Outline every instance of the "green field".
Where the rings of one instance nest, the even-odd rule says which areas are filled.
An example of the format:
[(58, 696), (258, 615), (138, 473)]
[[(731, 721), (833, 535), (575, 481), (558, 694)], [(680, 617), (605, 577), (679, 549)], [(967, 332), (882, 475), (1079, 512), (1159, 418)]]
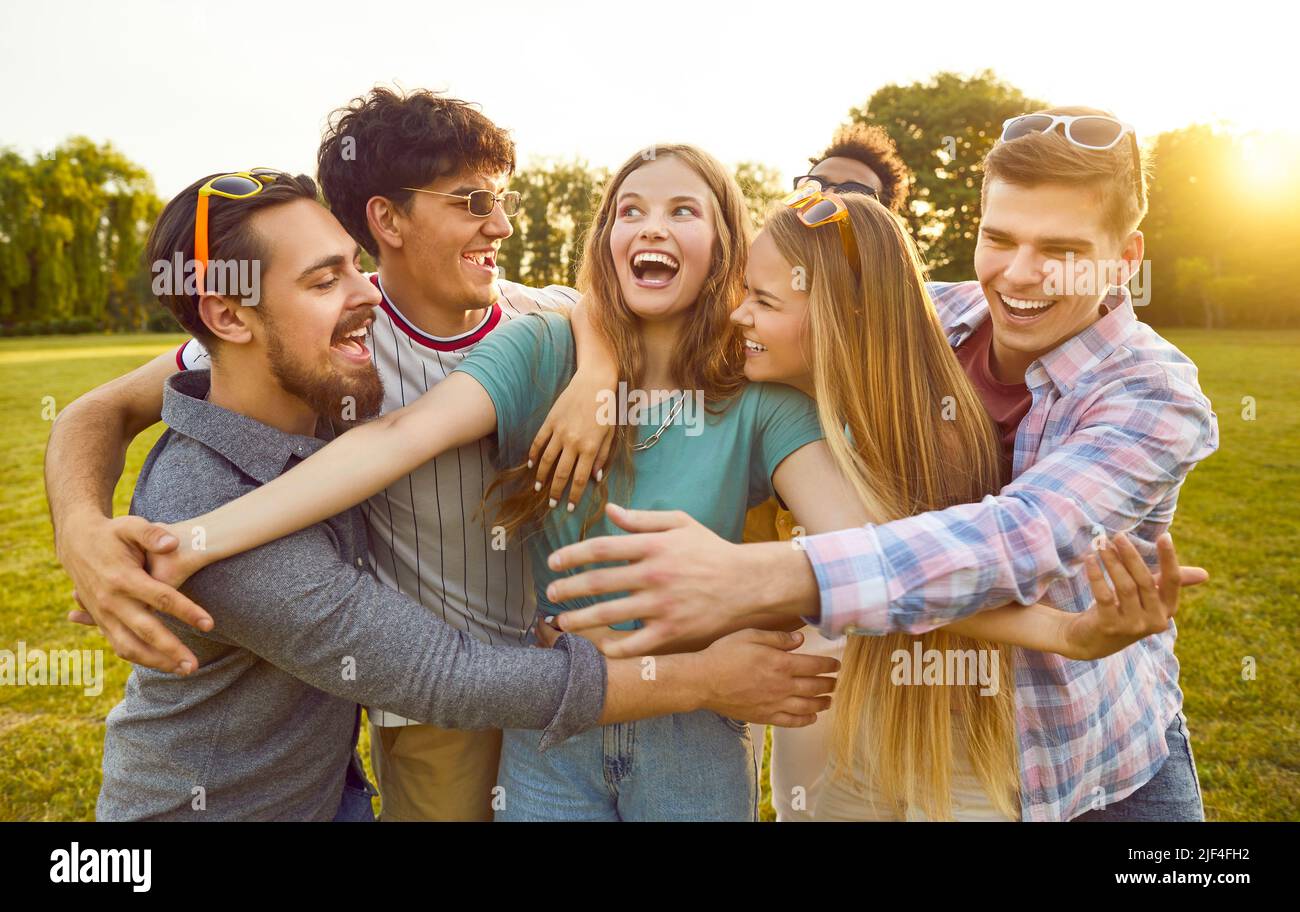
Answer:
[[(1179, 650), (1188, 715), (1208, 817), (1213, 820), (1300, 820), (1300, 696), (1296, 628), (1300, 618), (1300, 581), (1294, 552), (1300, 537), (1296, 470), (1300, 465), (1300, 331), (1179, 331), (1166, 334), (1200, 365), (1202, 386), (1215, 404), (1221, 431), (1221, 450), (1192, 474), (1184, 489), (1174, 532), (1182, 560), (1209, 568), (1212, 582), (1187, 594), (1180, 612)], [(4, 496), (0, 503), (0, 648), (93, 649), (104, 647), (97, 631), (66, 623), (71, 586), (55, 560), (41, 477), (42, 456), (49, 429), (45, 405), (61, 408), (81, 393), (140, 364), (181, 339), (170, 336), (85, 337), (0, 339), (0, 407), (7, 416), (2, 453)], [(75, 687), (0, 687), (0, 820), (91, 820), (99, 784), (104, 717), (119, 698), (130, 667), (106, 651), (104, 692), (91, 698)], [(160, 432), (160, 425), (135, 441), (116, 498), (116, 511), (125, 512), (140, 463)], [(1253, 397), (1254, 419), (1243, 417), (1243, 397)], [(1253, 680), (1242, 677), (1246, 665), (1254, 667)]]

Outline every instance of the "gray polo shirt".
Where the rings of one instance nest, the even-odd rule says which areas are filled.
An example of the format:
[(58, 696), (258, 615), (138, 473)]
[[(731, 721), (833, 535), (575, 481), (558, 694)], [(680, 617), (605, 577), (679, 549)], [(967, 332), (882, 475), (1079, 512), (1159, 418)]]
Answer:
[[(186, 678), (135, 666), (128, 679), (124, 699), (108, 715), (103, 758), (103, 782), (96, 809), (98, 819), (331, 820), (337, 812), (359, 727), (359, 704), (384, 707), (413, 719), (448, 728), (542, 728), (541, 748), (595, 725), (604, 706), (605, 661), (588, 640), (565, 635), (555, 650), (488, 646), (446, 625), (416, 602), (378, 582), (368, 569), (366, 525), (358, 509), (352, 511), (201, 570), (181, 589), (209, 611), (216, 625), (207, 635), (161, 614), (161, 618), (199, 658), (200, 668)], [(163, 421), (169, 426), (147, 457), (136, 485), (131, 513), (170, 523), (200, 515), (270, 481), (324, 445), (321, 439), (288, 434), (206, 401), (211, 372), (193, 370), (171, 376), (164, 391)]]

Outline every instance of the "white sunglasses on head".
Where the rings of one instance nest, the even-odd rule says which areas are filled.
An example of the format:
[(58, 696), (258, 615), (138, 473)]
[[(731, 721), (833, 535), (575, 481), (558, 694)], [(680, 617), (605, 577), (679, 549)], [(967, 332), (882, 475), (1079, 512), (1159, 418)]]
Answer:
[(1058, 115), (1041, 113), (1016, 116), (1005, 121), (1000, 141), (1007, 142), (1032, 133), (1048, 132), (1061, 125), (1066, 139), (1080, 147), (1095, 150), (1107, 150), (1117, 145), (1126, 134), (1135, 134), (1134, 127), (1111, 117), (1096, 115)]
[(1134, 162), (1134, 191), (1140, 207), (1142, 198), (1142, 176), (1141, 159), (1134, 127), (1109, 116), (1095, 115), (1061, 115), (1042, 113), (1033, 113), (1010, 118), (1004, 122), (1000, 142), (1008, 142), (1033, 133), (1048, 133), (1060, 126), (1067, 141), (1078, 147), (1095, 151), (1109, 150), (1115, 146), (1126, 136), (1130, 137)]

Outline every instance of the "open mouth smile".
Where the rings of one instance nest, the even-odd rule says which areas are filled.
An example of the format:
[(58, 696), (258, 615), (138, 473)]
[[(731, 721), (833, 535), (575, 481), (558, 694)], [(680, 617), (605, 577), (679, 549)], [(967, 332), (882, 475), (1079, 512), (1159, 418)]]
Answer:
[(680, 262), (673, 256), (663, 251), (648, 250), (635, 253), (631, 259), (631, 269), (635, 283), (643, 288), (663, 288), (669, 286), (676, 278), (680, 269)]
[(1006, 312), (1017, 322), (1031, 322), (1040, 318), (1054, 307), (1057, 302), (1057, 299), (1032, 299), (1018, 298), (997, 292), (998, 297)]
[(744, 347), (746, 351), (746, 358), (767, 352), (767, 348), (761, 344), (747, 338), (744, 338)]
[(330, 346), (331, 350), (354, 362), (368, 362), (371, 356), (366, 341), (373, 318), (367, 318), (362, 325), (341, 335)]
[(496, 276), (496, 267), (495, 250), (490, 249), (467, 252), (461, 254), (462, 261), (466, 263), (470, 268), (485, 275)]

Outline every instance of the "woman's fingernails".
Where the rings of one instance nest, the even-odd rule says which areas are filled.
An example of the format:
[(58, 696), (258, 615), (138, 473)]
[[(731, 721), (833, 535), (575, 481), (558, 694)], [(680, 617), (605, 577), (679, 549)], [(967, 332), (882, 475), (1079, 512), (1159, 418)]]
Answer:
[(554, 615), (549, 615), (544, 618), (546, 624), (553, 625), (555, 619)]
[(535, 483), (534, 490), (536, 492), (540, 492), (542, 489), (542, 484), (539, 480)]
[(555, 508), (558, 503), (557, 499), (553, 498), (549, 498), (549, 508)]
[(567, 512), (572, 514), (575, 510), (575, 504), (571, 502), (567, 506)]
[(603, 469), (597, 468), (595, 475), (597, 482), (600, 482), (603, 478)]
[(187, 675), (191, 673), (192, 669), (192, 664), (187, 660), (181, 662), (178, 668), (179, 673), (183, 675)]
[(527, 467), (530, 469), (534, 467), (534, 462), (531, 458), (527, 462)]

